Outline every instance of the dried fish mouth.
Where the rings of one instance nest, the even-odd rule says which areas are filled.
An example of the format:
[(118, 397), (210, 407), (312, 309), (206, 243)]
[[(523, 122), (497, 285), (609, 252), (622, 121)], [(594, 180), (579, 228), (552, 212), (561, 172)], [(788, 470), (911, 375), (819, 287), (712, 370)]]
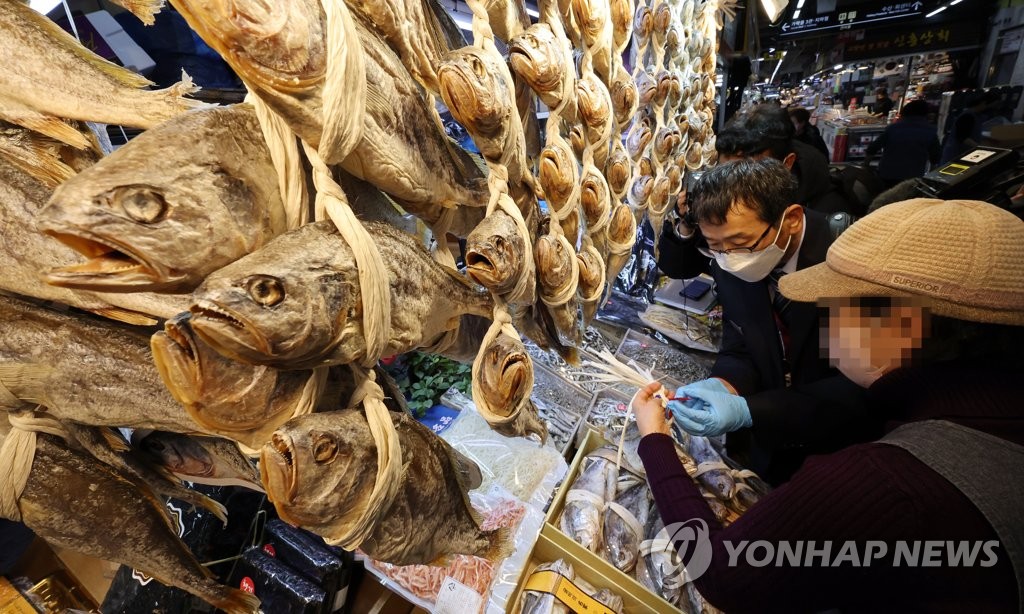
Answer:
[(261, 451), (260, 460), (261, 481), (265, 491), (272, 500), (276, 499), (275, 494), (283, 493), (286, 499), (280, 503), (292, 504), (298, 492), (298, 475), (294, 452), (294, 446), (289, 436), (276, 431), (271, 437), (271, 441), (264, 445)]
[(504, 268), (495, 264), (494, 258), (490, 254), (492, 250), (471, 249), (466, 252), (466, 264), (469, 276), (476, 281), (487, 287), (491, 287), (496, 285), (501, 286), (510, 280), (513, 272), (513, 268)]
[(544, 58), (537, 58), (531, 53), (532, 49), (522, 44), (513, 43), (508, 50), (508, 61), (516, 72), (520, 74), (529, 74), (533, 86), (542, 91), (549, 92), (557, 90), (561, 84), (561, 76), (555, 65)]
[(150, 345), (154, 363), (169, 392), (193, 417), (200, 425), (211, 428), (194, 409), (202, 396), (201, 383), (203, 381), (198, 349), (190, 323), (191, 316), (187, 311), (165, 322), (164, 329), (151, 336)]
[(202, 299), (190, 307), (193, 330), (205, 341), (226, 355), (246, 361), (236, 350), (240, 349), (249, 350), (265, 357), (272, 355), (270, 344), (260, 331), (249, 323), (241, 316), (210, 300)]
[[(442, 91), (442, 97), (446, 102), (454, 118), (465, 127), (486, 136), (494, 136), (504, 124), (499, 105), (494, 105), (494, 94), (484, 97), (483, 93), (487, 91), (479, 80), (469, 76), (461, 65), (442, 65), (438, 70), (438, 77)], [(474, 56), (469, 61), (477, 75), (481, 77), (485, 68), (482, 62)]]
[(165, 332), (169, 340), (173, 342), (178, 348), (182, 352), (194, 363), (198, 366), (197, 350), (193, 340), (190, 334), (186, 333), (183, 327), (173, 320), (170, 320), (165, 323)]
[(185, 277), (161, 270), (125, 246), (111, 239), (92, 235), (86, 236), (53, 230), (43, 231), (89, 259), (84, 263), (50, 269), (45, 276), (46, 281), (52, 285), (70, 288), (119, 292), (149, 290), (174, 284)]

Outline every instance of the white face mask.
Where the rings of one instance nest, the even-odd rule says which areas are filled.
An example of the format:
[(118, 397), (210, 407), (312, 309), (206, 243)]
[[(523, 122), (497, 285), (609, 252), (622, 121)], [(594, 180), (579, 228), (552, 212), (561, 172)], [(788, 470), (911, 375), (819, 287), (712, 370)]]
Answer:
[(713, 255), (720, 268), (746, 282), (756, 282), (762, 280), (777, 266), (784, 256), (793, 236), (789, 237), (785, 247), (781, 248), (775, 245), (781, 233), (782, 227), (780, 222), (780, 228), (770, 245), (763, 250), (750, 253), (722, 253), (714, 252)]

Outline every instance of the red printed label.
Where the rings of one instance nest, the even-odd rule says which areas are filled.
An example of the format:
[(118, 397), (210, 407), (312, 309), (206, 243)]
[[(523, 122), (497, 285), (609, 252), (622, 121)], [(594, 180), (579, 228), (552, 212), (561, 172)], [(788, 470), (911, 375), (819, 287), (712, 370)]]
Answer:
[(276, 558), (276, 550), (272, 544), (269, 543), (264, 545), (262, 549), (265, 553), (271, 557)]
[(239, 587), (242, 590), (251, 594), (255, 594), (255, 586), (253, 581), (250, 577), (246, 576), (241, 581)]

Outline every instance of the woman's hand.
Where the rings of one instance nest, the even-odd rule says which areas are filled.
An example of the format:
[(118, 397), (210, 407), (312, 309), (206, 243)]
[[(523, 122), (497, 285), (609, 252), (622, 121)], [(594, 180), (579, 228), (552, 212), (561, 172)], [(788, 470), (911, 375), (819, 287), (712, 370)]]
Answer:
[(670, 434), (670, 423), (666, 418), (666, 411), (660, 399), (653, 396), (663, 388), (659, 382), (652, 382), (638, 392), (634, 399), (632, 407), (636, 418), (639, 431), (642, 437), (652, 433)]

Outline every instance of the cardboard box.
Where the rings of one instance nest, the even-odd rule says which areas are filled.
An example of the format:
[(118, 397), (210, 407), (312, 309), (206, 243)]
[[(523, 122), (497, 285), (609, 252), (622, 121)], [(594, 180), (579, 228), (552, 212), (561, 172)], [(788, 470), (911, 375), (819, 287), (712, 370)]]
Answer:
[(568, 473), (549, 509), (545, 524), (524, 575), (516, 589), (512, 603), (517, 603), (519, 593), (534, 566), (560, 558), (572, 563), (578, 574), (597, 588), (607, 588), (624, 598), (624, 614), (655, 612), (660, 614), (678, 613), (679, 609), (648, 590), (634, 578), (619, 570), (596, 554), (584, 548), (559, 530), (559, 518), (563, 510), (568, 492), (579, 473), (584, 457), (600, 447), (609, 444), (604, 438), (593, 432), (588, 433), (571, 465)]

